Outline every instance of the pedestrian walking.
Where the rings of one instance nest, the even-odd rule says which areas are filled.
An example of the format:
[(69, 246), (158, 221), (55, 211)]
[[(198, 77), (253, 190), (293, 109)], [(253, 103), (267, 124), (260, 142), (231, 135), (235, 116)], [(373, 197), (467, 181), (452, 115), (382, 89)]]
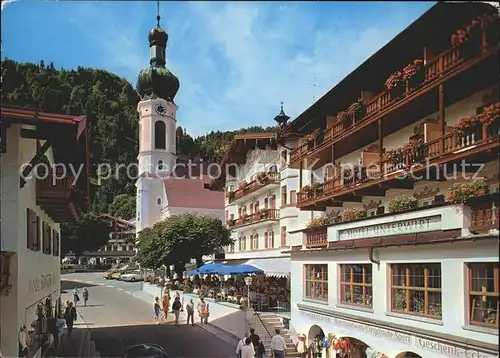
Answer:
[(62, 314), (60, 316), (56, 318), (56, 340), (55, 345), (56, 349), (59, 349), (62, 338), (63, 333), (64, 331), (64, 327), (66, 324), (66, 322)]
[(162, 299), (162, 315), (161, 319), (167, 321), (168, 316), (169, 304), (169, 297), (167, 296), (163, 296)]
[(74, 322), (77, 320), (77, 315), (76, 308), (74, 307), (72, 302), (68, 301), (67, 304), (64, 315), (66, 325), (68, 329), (68, 338), (70, 338), (72, 334)]
[[(250, 336), (251, 335), (247, 332), (243, 338), (239, 340), (239, 341), (236, 348), (236, 354), (238, 358), (242, 358), (242, 348), (246, 345), (246, 341)], [(250, 345), (254, 348), (252, 343), (250, 339)]]
[(74, 307), (76, 307), (78, 301), (79, 302), (80, 300), (80, 295), (78, 289), (75, 287), (73, 291), (73, 295)]
[(254, 347), (250, 338), (249, 337), (245, 339), (245, 344), (241, 349), (241, 358), (254, 358), (255, 356), (255, 351)]
[(182, 305), (179, 297), (175, 297), (172, 307), (172, 310), (174, 314), (175, 318), (175, 325), (178, 326), (179, 326), (179, 319), (180, 311), (182, 307)]
[(155, 297), (154, 306), (154, 323), (160, 324), (160, 316), (161, 308), (159, 302), (159, 298), (157, 297)]
[(298, 341), (296, 345), (296, 349), (298, 353), (299, 353), (301, 358), (306, 358), (307, 354), (307, 350), (306, 343), (305, 344), (306, 336), (302, 333), (298, 335)]
[(188, 326), (190, 321), (191, 319), (191, 323), (193, 327), (194, 325), (194, 302), (191, 298), (187, 305), (186, 303), (187, 321)]
[(89, 297), (89, 295), (88, 291), (86, 287), (84, 287), (82, 293), (84, 302), (84, 306), (87, 306), (87, 302)]
[(201, 324), (206, 323), (208, 323), (208, 319), (209, 313), (208, 308), (208, 304), (205, 302), (203, 297), (201, 297), (198, 306), (198, 311), (200, 318)]
[(252, 328), (251, 330), (250, 328), (250, 335), (249, 337), (253, 345), (255, 352), (255, 357), (258, 358), (262, 358), (264, 354), (263, 349), (262, 350), (263, 346), (259, 335), (254, 332), (256, 331)]
[(272, 337), (271, 342), (271, 350), (275, 358), (284, 358), (286, 354), (286, 346), (284, 338), (280, 335), (280, 331), (279, 329), (275, 329), (275, 335)]

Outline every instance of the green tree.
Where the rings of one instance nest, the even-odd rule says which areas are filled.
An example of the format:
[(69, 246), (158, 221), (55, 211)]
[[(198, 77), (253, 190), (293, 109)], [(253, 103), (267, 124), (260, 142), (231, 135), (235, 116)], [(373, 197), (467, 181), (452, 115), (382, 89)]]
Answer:
[(121, 218), (125, 220), (130, 220), (136, 216), (136, 197), (126, 194), (121, 194), (116, 196), (111, 204), (109, 205), (108, 210), (110, 214), (116, 217)]
[(85, 251), (93, 251), (98, 249), (108, 242), (110, 229), (107, 223), (97, 215), (93, 213), (85, 213), (78, 221), (69, 223), (64, 223), (61, 228), (61, 252), (63, 256), (70, 251), (74, 253), (77, 258)]
[(163, 265), (174, 265), (176, 273), (181, 277), (185, 266), (191, 259), (195, 258), (199, 266), (202, 262), (202, 256), (214, 254), (219, 251), (225, 246), (232, 244), (231, 233), (223, 224), (219, 218), (209, 215), (199, 215), (187, 213), (169, 217), (161, 222), (156, 223), (153, 227), (143, 230), (139, 233), (138, 256), (138, 260), (143, 267), (157, 268)]

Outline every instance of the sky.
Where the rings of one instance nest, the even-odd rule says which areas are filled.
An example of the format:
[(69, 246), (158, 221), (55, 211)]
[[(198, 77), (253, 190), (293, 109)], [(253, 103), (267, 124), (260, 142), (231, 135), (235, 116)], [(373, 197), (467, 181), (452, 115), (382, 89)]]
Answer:
[[(216, 2), (191, 1), (174, 2), (160, 2), (161, 25), (169, 34), (167, 49), (167, 67), (180, 79), (180, 89), (176, 97), (179, 124), (195, 137), (213, 130), (231, 130), (254, 125), (275, 125), (273, 118), (278, 114), (283, 100), (285, 113), (293, 119), (299, 115), (343, 78), (432, 6), (434, 2)], [(148, 31), (156, 24), (156, 1), (49, 1), (11, 0), (2, 2), (2, 57), (22, 62), (53, 62), (57, 68), (71, 69), (80, 66), (104, 69), (128, 80), (135, 86), (137, 75), (141, 69), (149, 65)]]

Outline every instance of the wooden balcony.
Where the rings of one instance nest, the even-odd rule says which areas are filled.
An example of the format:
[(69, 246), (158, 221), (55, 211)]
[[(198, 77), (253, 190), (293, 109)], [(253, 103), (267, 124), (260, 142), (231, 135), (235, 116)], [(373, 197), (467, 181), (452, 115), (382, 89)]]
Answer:
[(69, 175), (63, 177), (52, 172), (49, 172), (45, 179), (36, 179), (36, 204), (40, 206), (55, 222), (64, 222), (76, 220), (81, 215), (85, 205), (85, 196), (74, 185), (74, 177)]
[(471, 221), (469, 231), (473, 233), (488, 233), (492, 229), (500, 230), (500, 221), (499, 217), (500, 213), (498, 207), (494, 208), (481, 209), (477, 208), (471, 208)]
[(233, 203), (238, 200), (267, 186), (273, 184), (280, 184), (280, 173), (274, 172), (269, 172), (263, 174), (245, 185), (246, 186), (240, 188), (233, 192), (228, 192), (228, 200), (229, 204)]
[(317, 248), (326, 247), (328, 246), (327, 233), (327, 228), (325, 227), (320, 227), (316, 228), (310, 228), (305, 230), (306, 238), (306, 247), (309, 248)]
[[(500, 127), (497, 123), (489, 126), (483, 125), (467, 135), (454, 131), (424, 144), (413, 152), (403, 154), (399, 157), (390, 161), (386, 158), (364, 167), (355, 167), (353, 172), (348, 175), (344, 172), (336, 174), (334, 178), (305, 192), (301, 191), (297, 196), (297, 206), (302, 209), (307, 209), (314, 206), (321, 207), (327, 202), (355, 201), (360, 203), (362, 195), (373, 196), (383, 196), (386, 190), (390, 188), (401, 188), (412, 189), (414, 181), (423, 179), (430, 180), (434, 179), (421, 174), (428, 172), (427, 168), (438, 168), (438, 164), (453, 163), (466, 158), (478, 158), (478, 162), (487, 158), (490, 152), (492, 160), (495, 156), (493, 150), (498, 150)], [(417, 178), (418, 174), (422, 178)], [(411, 174), (415, 174), (413, 178)]]
[(462, 46), (449, 48), (426, 63), (424, 67), (424, 81), (419, 86), (411, 88), (407, 82), (403, 92), (397, 93), (385, 90), (378, 94), (365, 105), (365, 113), (363, 117), (352, 122), (337, 122), (331, 127), (319, 132), (304, 143), (291, 151), (289, 167), (298, 169), (303, 160), (312, 156), (317, 156), (336, 142), (350, 136), (355, 132), (368, 125), (377, 121), (381, 118), (415, 100), (440, 84), (450, 79), (484, 59), (498, 53), (497, 43), (492, 44), (488, 47), (484, 46), (471, 53), (470, 47), (467, 43)]
[(235, 220), (229, 220), (227, 224), (230, 229), (233, 229), (251, 225), (262, 222), (279, 220), (279, 209), (264, 209), (257, 212), (249, 215), (243, 216)]

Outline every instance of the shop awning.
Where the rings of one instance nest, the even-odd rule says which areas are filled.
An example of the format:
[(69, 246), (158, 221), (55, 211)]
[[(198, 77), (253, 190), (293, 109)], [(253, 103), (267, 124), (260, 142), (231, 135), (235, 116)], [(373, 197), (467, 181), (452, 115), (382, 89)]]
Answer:
[(251, 265), (260, 269), (263, 270), (266, 276), (283, 277), (289, 277), (291, 269), (290, 261), (290, 257), (283, 257), (281, 258), (272, 258), (252, 259), (248, 260), (245, 264)]

